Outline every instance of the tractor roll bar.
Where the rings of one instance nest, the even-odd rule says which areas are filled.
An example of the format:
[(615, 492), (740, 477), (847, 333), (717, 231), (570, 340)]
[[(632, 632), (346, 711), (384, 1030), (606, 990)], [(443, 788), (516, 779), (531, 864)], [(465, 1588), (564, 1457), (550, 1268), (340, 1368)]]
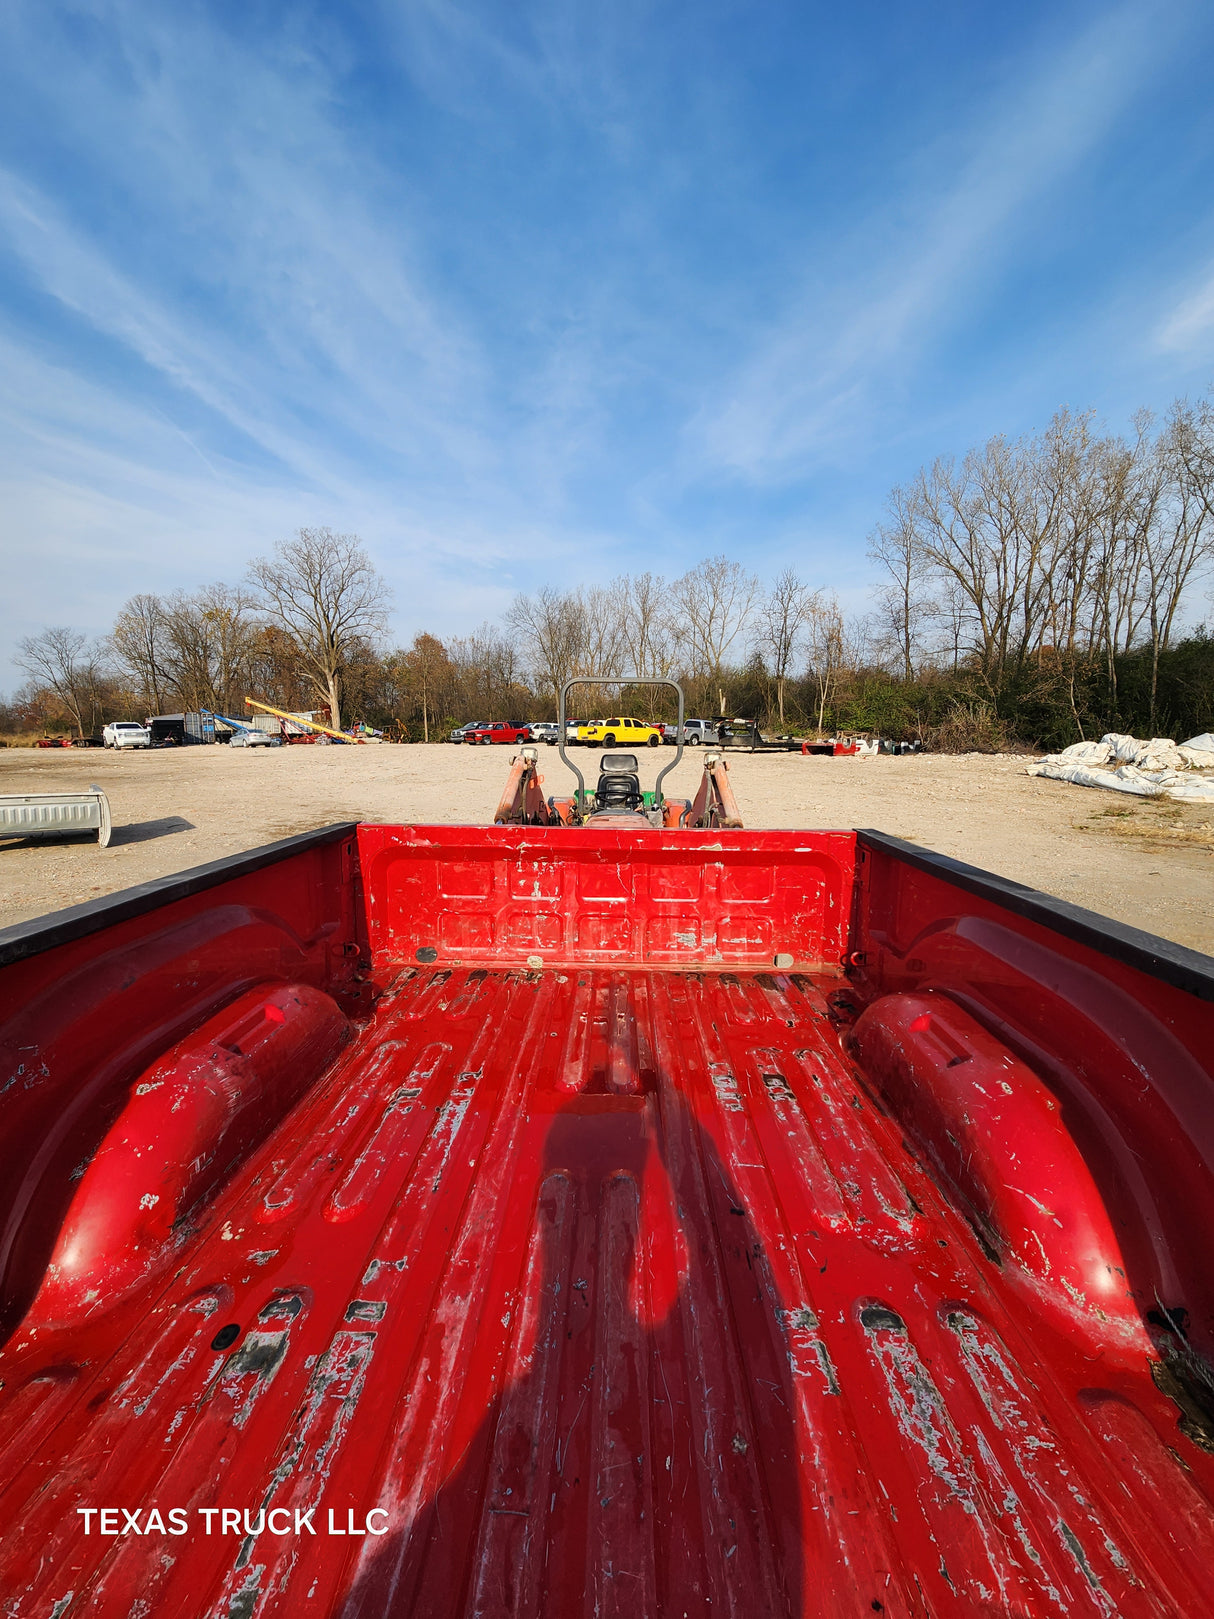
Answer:
[(676, 754), (673, 760), (659, 772), (655, 785), (655, 803), (661, 803), (661, 784), (665, 776), (678, 765), (684, 748), (683, 728), (685, 711), (684, 696), (681, 685), (673, 679), (636, 677), (574, 677), (563, 684), (560, 690), (558, 710), (558, 746), (561, 759), (574, 774), (578, 783), (578, 808), (580, 812), (586, 797), (585, 780), (580, 770), (569, 757), (565, 749), (566, 731), (566, 701), (569, 690), (578, 684), (628, 686), (637, 685), (668, 686), (674, 689), (678, 698), (678, 721)]

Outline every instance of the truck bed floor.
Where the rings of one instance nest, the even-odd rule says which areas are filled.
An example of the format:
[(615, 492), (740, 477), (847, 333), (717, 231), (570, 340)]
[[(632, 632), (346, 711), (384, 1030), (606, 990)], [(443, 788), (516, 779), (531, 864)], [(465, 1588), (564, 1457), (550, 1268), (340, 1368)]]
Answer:
[[(1185, 1548), (1212, 1544), (1210, 1503), (1176, 1455), (1175, 1414), (1146, 1376), (1113, 1376), (1036, 1327), (974, 1231), (947, 1201), (842, 1053), (825, 995), (838, 985), (782, 976), (597, 970), (524, 972), (406, 970), (340, 1060), (229, 1183), (141, 1319), (45, 1350), (7, 1388), (0, 1521), (19, 1530), (0, 1569), (6, 1614), (686, 1615), (1196, 1614), (1214, 1611), (1210, 1564)], [(75, 1508), (83, 1502), (190, 1516), (187, 1535), (85, 1533)], [(286, 1508), (291, 1533), (253, 1532), (273, 1508)], [(209, 1507), (248, 1513), (234, 1526), (197, 1517)]]

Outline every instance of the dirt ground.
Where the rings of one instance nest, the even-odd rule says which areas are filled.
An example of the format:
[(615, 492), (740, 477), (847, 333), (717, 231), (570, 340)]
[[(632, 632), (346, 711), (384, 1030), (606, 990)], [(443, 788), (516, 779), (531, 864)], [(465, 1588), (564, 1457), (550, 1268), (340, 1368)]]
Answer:
[[(289, 835), (342, 820), (487, 824), (492, 816), (514, 749), (436, 745), (235, 750), (223, 747), (124, 753), (6, 749), (0, 752), (0, 793), (63, 791), (95, 783), (107, 790), (114, 822), (112, 843), (102, 851), (94, 839), (0, 843), (0, 928)], [(848, 759), (730, 755), (731, 776), (745, 823), (751, 827), (881, 829), (1214, 955), (1214, 814), (1209, 806), (1160, 803), (1024, 776), (1025, 760), (1006, 756), (920, 756)], [(690, 796), (699, 773), (698, 753), (689, 751), (665, 788)], [(549, 791), (561, 789), (567, 775), (554, 749), (541, 750)], [(642, 755), (643, 785), (671, 754)], [(578, 751), (586, 774), (593, 776), (595, 754)]]

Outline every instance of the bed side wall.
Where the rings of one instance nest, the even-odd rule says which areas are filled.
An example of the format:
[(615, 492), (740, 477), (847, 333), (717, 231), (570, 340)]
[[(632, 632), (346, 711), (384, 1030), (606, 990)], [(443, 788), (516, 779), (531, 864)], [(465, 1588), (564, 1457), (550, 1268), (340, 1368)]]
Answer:
[(939, 990), (964, 1007), (1041, 1077), (1060, 1101), (1063, 1119), (1091, 1170), (1118, 1236), (1141, 1315), (1175, 1319), (1208, 1357), (1214, 1357), (1214, 1282), (1203, 1236), (1214, 1224), (1214, 961), (999, 879), (935, 858), (861, 833), (854, 898), (851, 978), (862, 1002), (904, 992)]
[(11, 1271), (32, 1224), (54, 1236), (67, 1198), (136, 1080), (160, 1055), (252, 985), (305, 984), (331, 993), (349, 1015), (369, 999), (354, 828), (325, 830), (123, 893), (0, 935), (0, 1021), (0, 1326), (10, 1316)]

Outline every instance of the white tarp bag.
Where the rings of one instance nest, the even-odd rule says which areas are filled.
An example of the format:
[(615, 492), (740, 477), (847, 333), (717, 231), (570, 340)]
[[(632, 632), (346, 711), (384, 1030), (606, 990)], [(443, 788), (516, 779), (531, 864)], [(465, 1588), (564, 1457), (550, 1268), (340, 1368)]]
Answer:
[(1140, 754), (1135, 762), (1139, 769), (1152, 772), (1167, 770), (1173, 771), (1186, 768), (1187, 762), (1178, 748), (1173, 743), (1162, 747), (1152, 743), (1147, 750)]
[(1026, 769), (1026, 774), (1148, 797), (1163, 796), (1179, 799), (1214, 802), (1214, 780), (1184, 774), (1168, 769), (1149, 773), (1132, 764), (1124, 765), (1114, 772), (1083, 765), (1069, 764), (1057, 755), (1031, 764)]
[(1144, 741), (1122, 733), (1108, 733), (1098, 742), (1080, 742), (1027, 766), (1026, 774), (1144, 796), (1167, 796), (1172, 798), (1205, 801), (1214, 800), (1214, 780), (1180, 773), (1193, 770), (1214, 769), (1214, 734), (1205, 732), (1178, 747), (1171, 739), (1155, 738)]
[(1048, 756), (1052, 759), (1056, 758), (1073, 764), (1107, 765), (1113, 757), (1113, 750), (1107, 739), (1100, 742), (1081, 742), (1069, 746), (1056, 755)]
[(1191, 768), (1200, 769), (1214, 769), (1214, 734), (1207, 732), (1192, 738), (1179, 746), (1178, 751)]
[(1174, 799), (1201, 801), (1214, 803), (1214, 780), (1173, 771), (1163, 771), (1157, 778), (1164, 793)]
[(1127, 766), (1115, 772), (1067, 762), (1056, 755), (1031, 764), (1026, 769), (1026, 774), (1088, 786), (1127, 792), (1142, 796), (1155, 796), (1159, 790), (1155, 783), (1146, 779), (1132, 766)]
[(1137, 739), (1128, 735), (1117, 733), (1108, 733), (1102, 739), (1103, 744), (1109, 748), (1111, 756), (1120, 763), (1134, 763), (1143, 744)]
[(1120, 763), (1134, 765), (1141, 769), (1149, 771), (1184, 768), (1188, 762), (1171, 739), (1155, 738), (1144, 741), (1119, 733), (1108, 733), (1101, 741), (1110, 748), (1113, 757)]

